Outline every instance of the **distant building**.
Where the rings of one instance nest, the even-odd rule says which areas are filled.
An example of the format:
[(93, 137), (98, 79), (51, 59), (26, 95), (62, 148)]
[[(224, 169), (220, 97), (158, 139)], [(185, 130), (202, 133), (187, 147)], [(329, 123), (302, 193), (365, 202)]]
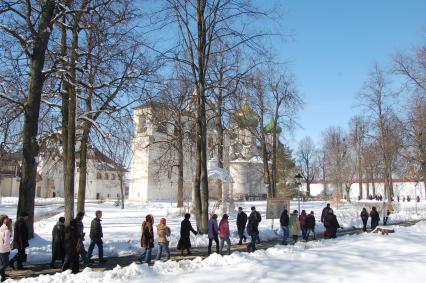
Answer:
[[(402, 179), (398, 179), (396, 178), (392, 180), (393, 186), (394, 197), (400, 196), (401, 199), (408, 196), (413, 200), (417, 195), (422, 199), (426, 199), (424, 184), (424, 182), (416, 182), (412, 180)], [(373, 197), (379, 195), (386, 197), (384, 190), (384, 184), (383, 180), (377, 180), (372, 181), (368, 182), (363, 182), (362, 189), (363, 199), (367, 199), (368, 195)], [(314, 180), (310, 185), (311, 196), (331, 195), (336, 191), (335, 185), (331, 182), (324, 182), (320, 180)], [(356, 200), (360, 194), (359, 191), (359, 183), (356, 182), (351, 185), (350, 194), (351, 199)], [(301, 190), (302, 192), (306, 192), (306, 183), (302, 183)], [(341, 196), (344, 197), (345, 193)]]
[[(90, 146), (88, 151), (86, 189), (86, 200), (100, 200), (117, 199), (121, 198), (120, 175), (124, 180), (125, 169), (100, 151), (95, 146)], [(48, 198), (49, 197), (64, 197), (63, 164), (61, 156), (61, 149), (57, 133), (46, 137), (42, 140), (40, 153), (38, 160), (36, 183), (36, 197)], [(3, 154), (0, 169), (0, 190), (1, 196), (18, 196), (22, 156), (19, 152), (12, 154)], [(76, 159), (75, 186), (75, 197), (78, 196), (79, 166), (79, 153), (77, 150)]]

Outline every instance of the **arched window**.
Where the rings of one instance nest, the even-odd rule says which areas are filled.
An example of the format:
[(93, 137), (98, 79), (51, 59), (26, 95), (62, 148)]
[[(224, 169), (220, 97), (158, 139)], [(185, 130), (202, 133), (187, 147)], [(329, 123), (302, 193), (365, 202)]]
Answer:
[(99, 172), (97, 172), (96, 178), (98, 179), (102, 179), (102, 174)]
[(107, 173), (105, 173), (105, 180), (108, 180), (109, 178), (109, 174)]
[(116, 177), (114, 173), (111, 173), (111, 180), (115, 180), (116, 178), (114, 177)]

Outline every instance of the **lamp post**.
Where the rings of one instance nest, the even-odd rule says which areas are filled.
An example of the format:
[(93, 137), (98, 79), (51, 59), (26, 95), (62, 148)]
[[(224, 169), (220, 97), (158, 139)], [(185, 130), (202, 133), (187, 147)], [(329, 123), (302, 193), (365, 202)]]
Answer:
[(303, 177), (299, 172), (294, 178), (295, 178), (298, 189), (298, 213), (300, 216), (300, 191), (301, 181)]

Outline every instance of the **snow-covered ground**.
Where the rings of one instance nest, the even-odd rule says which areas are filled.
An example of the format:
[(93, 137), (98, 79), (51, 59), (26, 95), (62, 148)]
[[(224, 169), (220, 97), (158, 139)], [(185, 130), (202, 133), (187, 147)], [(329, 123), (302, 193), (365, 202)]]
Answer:
[[(174, 247), (177, 245), (182, 217), (175, 204), (165, 203), (126, 203), (124, 211), (110, 202), (100, 204), (86, 203), (86, 217), (84, 218), (85, 232), (89, 234), (90, 223), (94, 216), (96, 210), (103, 210), (104, 251), (106, 256), (115, 256), (141, 253), (140, 243), (141, 225), (147, 214), (153, 214), (156, 225), (161, 217), (165, 217), (172, 231), (170, 246)], [(50, 262), (51, 252), (51, 231), (57, 220), (64, 213), (60, 213), (54, 216), (45, 218), (35, 223), (35, 229), (36, 237), (30, 241), (30, 246), (27, 251), (28, 255), (28, 261), (32, 263), (45, 263)], [(272, 221), (265, 218), (266, 206), (266, 201), (237, 203), (235, 207), (242, 206), (247, 213), (251, 206), (255, 206), (262, 215), (263, 219), (259, 227), (261, 240), (270, 240), (281, 236), (281, 230), (279, 226), (279, 220), (275, 220), (272, 228)], [(331, 204), (340, 223), (344, 228), (361, 227), (362, 225), (359, 214), (365, 203), (343, 203), (338, 206)], [(401, 221), (420, 219), (426, 219), (426, 202), (417, 203), (413, 202), (396, 203), (395, 207), (398, 212), (391, 215), (389, 222), (394, 223)], [(309, 212), (314, 210), (317, 220), (316, 232), (320, 233), (325, 230), (319, 220), (320, 215), (325, 203), (319, 201), (301, 202), (301, 208)], [(236, 226), (236, 210), (230, 214), (231, 241), (234, 243), (238, 242), (238, 238)], [(0, 205), (0, 213), (5, 213), (13, 217), (16, 213), (16, 205), (10, 201)], [(192, 245), (198, 247), (207, 246), (208, 240), (206, 235), (191, 235)], [(58, 209), (58, 204), (45, 205), (36, 207), (36, 215), (40, 216)], [(297, 209), (297, 202), (291, 202), (291, 209)], [(382, 206), (380, 202), (366, 202), (371, 205)], [(194, 229), (196, 226), (195, 219), (191, 218)], [(90, 241), (86, 236), (86, 249)]]

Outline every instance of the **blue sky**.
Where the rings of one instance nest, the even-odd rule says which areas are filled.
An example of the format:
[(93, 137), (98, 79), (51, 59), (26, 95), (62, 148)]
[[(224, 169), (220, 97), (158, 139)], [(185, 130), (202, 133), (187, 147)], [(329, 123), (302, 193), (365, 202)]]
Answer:
[(425, 43), (426, 35), (426, 0), (353, 0), (349, 1), (339, 0), (291, 0), (279, 2), (286, 11), (283, 21), (285, 33), (293, 35), (286, 43), (277, 43), (278, 54), (283, 61), (289, 61), (292, 69), (296, 76), (298, 88), (306, 103), (305, 107), (302, 111), (298, 120), (303, 128), (296, 129), (293, 136), (285, 136), (288, 142), (292, 148), (296, 149), (298, 140), (307, 135), (311, 136), (318, 143), (321, 139), (321, 131), (330, 126), (341, 126), (345, 128), (351, 116), (362, 111), (355, 107), (356, 103), (355, 97), (359, 91), (367, 77), (368, 72), (376, 61), (386, 67), (391, 63), (391, 56), (398, 51), (408, 50)]

